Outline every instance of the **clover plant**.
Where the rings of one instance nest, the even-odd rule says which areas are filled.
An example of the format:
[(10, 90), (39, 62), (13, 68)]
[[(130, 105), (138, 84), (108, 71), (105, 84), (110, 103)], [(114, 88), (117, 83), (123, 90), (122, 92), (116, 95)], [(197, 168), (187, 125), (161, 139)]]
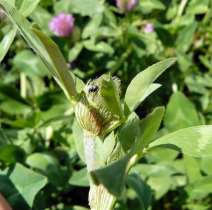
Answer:
[[(212, 155), (212, 125), (194, 126), (178, 130), (157, 138), (155, 137), (164, 115), (164, 107), (157, 107), (148, 115), (140, 119), (136, 113), (138, 106), (153, 92), (160, 88), (161, 84), (155, 83), (156, 79), (165, 71), (175, 63), (176, 58), (168, 58), (149, 67), (135, 76), (127, 88), (126, 92), (122, 94), (121, 81), (117, 78), (110, 74), (104, 74), (96, 79), (90, 80), (85, 84), (72, 73), (68, 69), (65, 60), (57, 45), (41, 31), (39, 30), (39, 26), (31, 24), (15, 7), (6, 0), (0, 0), (0, 4), (6, 12), (13, 25), (11, 32), (11, 37), (14, 37), (17, 29), (28, 44), (41, 59), (47, 68), (64, 92), (70, 102), (70, 106), (74, 108), (75, 115), (74, 130), (79, 155), (86, 164), (90, 182), (89, 205), (92, 210), (110, 210), (114, 209), (116, 201), (124, 192), (126, 180), (128, 173), (138, 160), (156, 148), (162, 147), (180, 151), (188, 156), (199, 157), (207, 157)], [(147, 209), (147, 204), (144, 190), (143, 199), (143, 208)], [(26, 16), (31, 11), (27, 11), (24, 16)], [(41, 187), (45, 183), (40, 183)]]

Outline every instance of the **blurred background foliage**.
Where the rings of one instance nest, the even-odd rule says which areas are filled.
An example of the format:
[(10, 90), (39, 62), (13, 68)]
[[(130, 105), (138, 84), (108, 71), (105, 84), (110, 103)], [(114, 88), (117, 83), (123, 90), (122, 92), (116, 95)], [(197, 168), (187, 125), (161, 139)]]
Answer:
[[(141, 119), (157, 105), (166, 105), (165, 117), (158, 136), (178, 129), (200, 124), (212, 124), (212, 0), (140, 0), (138, 4), (132, 11), (124, 12), (117, 8), (115, 0), (38, 0), (34, 1), (24, 0), (16, 0), (15, 4), (23, 15), (36, 24), (58, 44), (65, 57), (70, 70), (86, 82), (89, 78), (94, 78), (106, 72), (110, 72), (121, 79), (123, 93), (133, 77), (148, 66), (156, 62), (169, 57), (177, 57), (177, 64), (164, 74), (158, 81), (164, 85), (153, 94), (136, 110)], [(27, 46), (20, 36), (12, 26), (4, 15), (0, 15), (0, 58), (3, 59), (0, 66), (0, 190), (6, 197), (15, 209), (51, 210), (55, 209), (72, 210), (80, 210), (87, 209), (88, 181), (84, 164), (77, 153), (78, 149), (77, 142), (81, 135), (75, 126), (72, 108), (60, 89), (49, 75), (45, 67), (40, 60)], [(128, 178), (126, 192), (119, 200), (116, 210), (123, 210), (127, 209), (140, 210), (147, 208), (155, 210), (163, 209), (172, 210), (212, 210), (212, 159), (197, 159), (185, 156), (171, 150), (158, 148), (141, 160), (132, 170)], [(49, 21), (61, 12), (73, 15), (75, 21), (74, 28), (69, 37), (58, 37), (49, 28)], [(10, 41), (12, 47), (8, 50)]]

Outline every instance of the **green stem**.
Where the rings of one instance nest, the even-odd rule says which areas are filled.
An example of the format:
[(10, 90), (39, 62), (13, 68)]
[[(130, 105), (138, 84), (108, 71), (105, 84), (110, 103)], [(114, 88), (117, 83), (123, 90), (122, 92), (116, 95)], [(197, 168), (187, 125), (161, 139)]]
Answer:
[(27, 94), (27, 82), (26, 75), (24, 73), (20, 73), (20, 92), (22, 97), (25, 98), (26, 98)]
[(181, 0), (181, 3), (180, 3), (177, 15), (178, 18), (182, 16), (183, 13), (187, 3), (188, 3), (188, 0)]

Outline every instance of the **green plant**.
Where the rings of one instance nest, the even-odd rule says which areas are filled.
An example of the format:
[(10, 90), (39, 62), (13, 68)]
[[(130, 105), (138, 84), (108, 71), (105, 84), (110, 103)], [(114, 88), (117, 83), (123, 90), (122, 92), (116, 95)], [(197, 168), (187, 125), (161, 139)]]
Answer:
[[(141, 121), (135, 112), (135, 110), (138, 106), (146, 97), (161, 85), (153, 83), (157, 77), (171, 65), (176, 61), (173, 58), (162, 61), (150, 67), (136, 76), (132, 81), (128, 87), (124, 99), (120, 99), (117, 81), (113, 79), (111, 75), (104, 75), (98, 79), (84, 86), (83, 82), (68, 72), (65, 61), (55, 44), (40, 31), (36, 28), (31, 26), (18, 12), (5, 1), (1, 0), (2, 5), (6, 10), (10, 18), (18, 27), (23, 36), (29, 44), (41, 58), (46, 65), (51, 74), (56, 80), (64, 91), (68, 98), (75, 108), (77, 118), (82, 128), (87, 134), (84, 143), (86, 149), (84, 153), (82, 148), (78, 147), (81, 152), (80, 156), (85, 158), (88, 165), (91, 178), (91, 193), (90, 204), (93, 209), (112, 209), (115, 198), (122, 194), (128, 171), (140, 158), (152, 151), (157, 147), (166, 147), (180, 150), (185, 154), (197, 157), (205, 157), (210, 156), (212, 136), (211, 135), (211, 126), (200, 126), (183, 129), (156, 139), (155, 140), (154, 135), (159, 128), (164, 112), (164, 108), (160, 107), (156, 108), (153, 112)], [(79, 137), (77, 144), (81, 145)], [(132, 186), (135, 180), (131, 179)], [(147, 204), (143, 201), (144, 208)], [(96, 86), (98, 90), (96, 96)], [(90, 87), (94, 90), (89, 91)], [(90, 95), (94, 92), (94, 96)], [(113, 177), (114, 173), (117, 177)], [(96, 198), (93, 200), (94, 194)], [(113, 181), (116, 184), (112, 185)]]

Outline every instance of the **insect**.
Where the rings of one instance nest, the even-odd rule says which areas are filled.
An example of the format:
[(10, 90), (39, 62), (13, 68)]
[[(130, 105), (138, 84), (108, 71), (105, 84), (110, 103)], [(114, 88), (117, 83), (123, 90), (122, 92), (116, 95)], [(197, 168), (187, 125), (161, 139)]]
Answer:
[(96, 85), (90, 85), (88, 89), (89, 94), (90, 93), (94, 93), (98, 91), (99, 89), (100, 88)]

